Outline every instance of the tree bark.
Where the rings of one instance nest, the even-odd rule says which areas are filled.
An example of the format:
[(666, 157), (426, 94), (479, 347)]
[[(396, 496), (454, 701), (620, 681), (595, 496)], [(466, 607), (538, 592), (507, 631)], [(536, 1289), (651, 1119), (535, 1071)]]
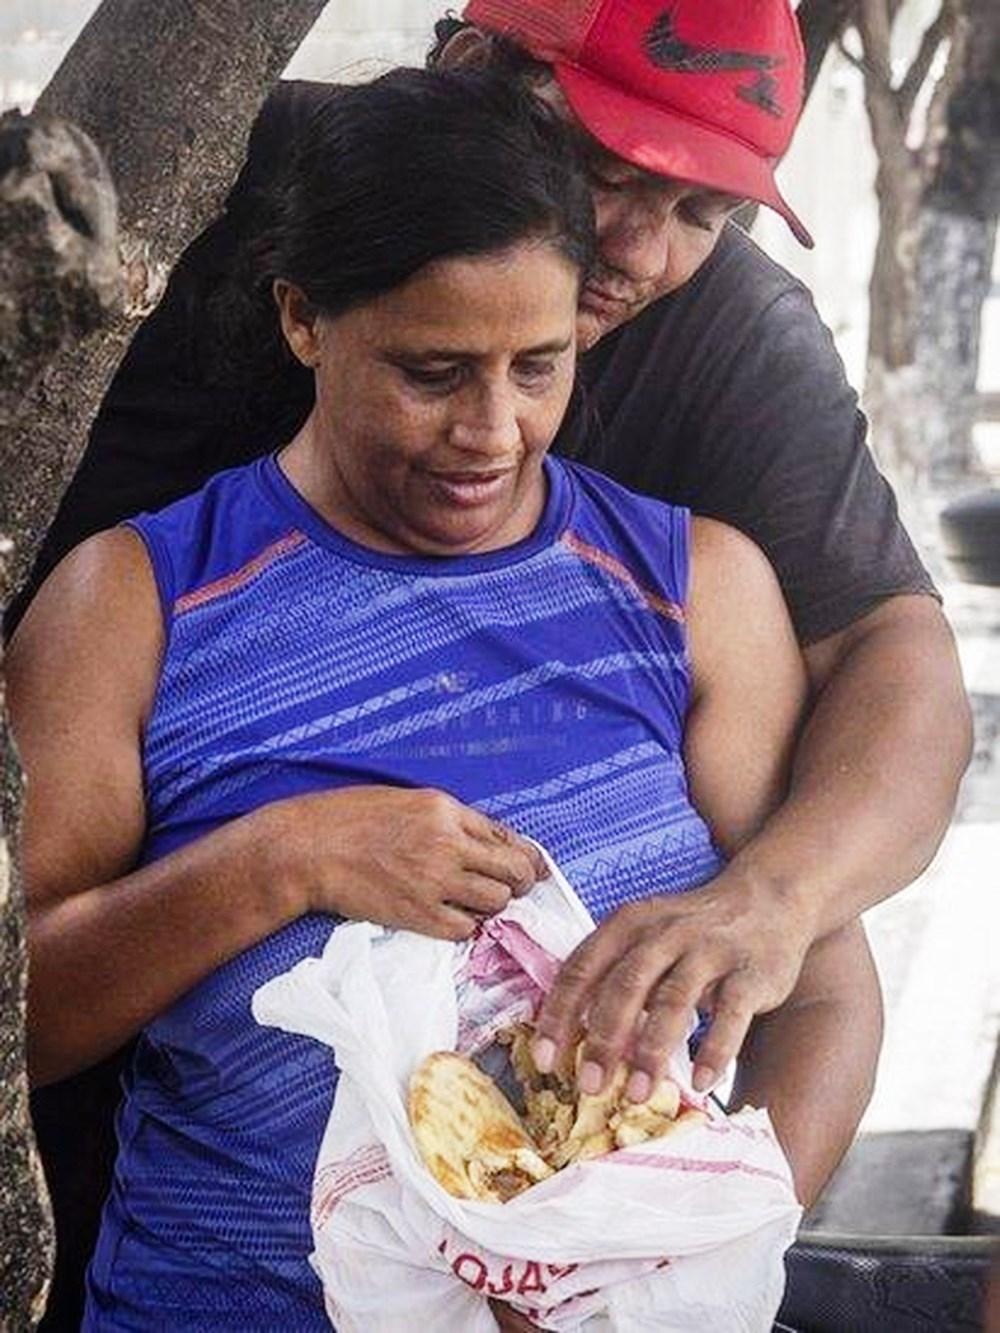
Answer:
[[(42, 95), (29, 124), (7, 116), (0, 127), (0, 340), (8, 351), (0, 358), (0, 605), (24, 576), (80, 455), (99, 402), (138, 323), (156, 304), (177, 255), (216, 212), (242, 158), (247, 133), (262, 100), (325, 5), (323, 0), (206, 0), (104, 0)], [(0, 771), (5, 799), (0, 837), (0, 1331), (33, 1328), (44, 1306), (51, 1261), (51, 1232), (28, 1122), (23, 1053), (24, 953), (22, 902), (10, 852), (19, 799), (19, 778), (5, 722), (0, 716)], [(90, 140), (52, 117), (73, 122), (89, 135), (108, 163), (119, 197), (121, 284), (113, 246), (114, 198)]]
[(0, 530), (13, 538), (10, 575), (16, 584), (23, 577), (80, 456), (90, 422), (137, 325), (161, 297), (170, 268), (183, 249), (217, 211), (243, 156), (248, 131), (262, 100), (325, 5), (322, 0), (161, 0), (153, 6), (140, 0), (104, 0), (37, 102), (36, 112), (70, 119), (93, 138), (107, 161), (120, 199), (119, 245), (126, 279), (126, 298), (119, 316), (52, 362), (27, 391), (6, 432), (5, 455), (12, 451), (16, 465), (5, 475), (0, 504)]
[[(115, 233), (115, 199), (110, 177), (91, 139), (57, 119), (25, 118), (14, 111), (0, 118), (0, 438), (9, 441), (9, 422), (27, 386), (70, 339), (88, 336), (120, 305), (121, 287)], [(0, 1329), (23, 1329), (41, 1318), (53, 1255), (53, 1228), (29, 1122), (23, 1035), (25, 985), (22, 891), (14, 869), (20, 777), (2, 714), (3, 692), (0, 680)], [(18, 515), (10, 513), (11, 526), (0, 530), (0, 588), (4, 589)], [(9, 443), (5, 445), (0, 490), (6, 512), (8, 482), (16, 474), (17, 460)]]

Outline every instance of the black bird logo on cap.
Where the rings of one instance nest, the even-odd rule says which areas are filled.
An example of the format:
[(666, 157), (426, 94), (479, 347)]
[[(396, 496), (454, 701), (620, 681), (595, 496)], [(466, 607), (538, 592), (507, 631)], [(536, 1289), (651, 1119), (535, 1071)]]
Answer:
[(644, 46), (647, 56), (658, 67), (666, 71), (682, 73), (709, 74), (731, 71), (757, 71), (757, 78), (751, 83), (737, 86), (736, 93), (743, 100), (776, 117), (783, 117), (784, 112), (778, 100), (778, 85), (769, 72), (783, 64), (783, 58), (764, 54), (713, 48), (685, 41), (677, 32), (673, 11), (667, 9), (654, 22), (646, 35)]

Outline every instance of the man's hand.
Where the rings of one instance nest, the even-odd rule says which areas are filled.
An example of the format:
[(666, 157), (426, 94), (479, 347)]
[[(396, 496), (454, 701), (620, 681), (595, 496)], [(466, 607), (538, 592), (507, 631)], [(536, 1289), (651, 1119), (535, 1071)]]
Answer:
[(620, 1059), (626, 1059), (631, 1069), (626, 1093), (634, 1101), (645, 1101), (662, 1074), (669, 1054), (684, 1040), (695, 1009), (701, 1006), (711, 1012), (711, 1026), (699, 1050), (694, 1076), (695, 1088), (704, 1092), (716, 1082), (740, 1048), (752, 1019), (779, 1006), (793, 989), (812, 938), (812, 925), (732, 865), (705, 887), (681, 894), (660, 896), (624, 906), (607, 919), (566, 959), (540, 1012), (534, 1049), (536, 1062), (543, 1071), (550, 1069), (563, 1049), (586, 1027), (580, 1074), (581, 1090), (597, 1093)]
[(522, 1314), (511, 1307), (499, 1301), (491, 1300), (489, 1304), (498, 1326), (500, 1333), (537, 1333), (538, 1326), (533, 1323)]

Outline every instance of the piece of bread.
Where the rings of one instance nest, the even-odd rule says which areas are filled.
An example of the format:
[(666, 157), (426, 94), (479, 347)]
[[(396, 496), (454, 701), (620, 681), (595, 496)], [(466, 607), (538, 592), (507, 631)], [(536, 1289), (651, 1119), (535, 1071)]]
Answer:
[(516, 1112), (491, 1079), (482, 1073), (469, 1059), (454, 1052), (436, 1052), (423, 1061), (410, 1080), (408, 1102), (409, 1117), (418, 1149), (428, 1168), (445, 1190), (456, 1197), (503, 1203), (552, 1173), (552, 1168), (544, 1161)]
[(499, 1038), (510, 1050), (511, 1067), (524, 1092), (524, 1120), (490, 1077), (467, 1058), (453, 1052), (438, 1052), (428, 1056), (411, 1076), (407, 1109), (417, 1145), (425, 1164), (445, 1190), (456, 1197), (503, 1203), (564, 1167), (662, 1137), (683, 1128), (705, 1122), (704, 1112), (682, 1106), (678, 1085), (669, 1078), (662, 1079), (646, 1102), (637, 1104), (626, 1099), (627, 1067), (621, 1062), (600, 1095), (579, 1092), (577, 1082), (583, 1039), (565, 1053), (556, 1069), (544, 1075), (536, 1068), (531, 1051), (532, 1027), (520, 1023)]

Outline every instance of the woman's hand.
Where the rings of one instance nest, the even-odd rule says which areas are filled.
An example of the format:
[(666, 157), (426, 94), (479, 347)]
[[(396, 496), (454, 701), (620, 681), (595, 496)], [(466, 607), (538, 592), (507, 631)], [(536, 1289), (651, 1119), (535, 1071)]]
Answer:
[(503, 911), (511, 897), (526, 893), (548, 872), (538, 850), (511, 830), (440, 790), (361, 786), (302, 796), (282, 803), (277, 815), (289, 844), (294, 874), (303, 893), (306, 910), (327, 911), (452, 940), (468, 937), (481, 919)]

